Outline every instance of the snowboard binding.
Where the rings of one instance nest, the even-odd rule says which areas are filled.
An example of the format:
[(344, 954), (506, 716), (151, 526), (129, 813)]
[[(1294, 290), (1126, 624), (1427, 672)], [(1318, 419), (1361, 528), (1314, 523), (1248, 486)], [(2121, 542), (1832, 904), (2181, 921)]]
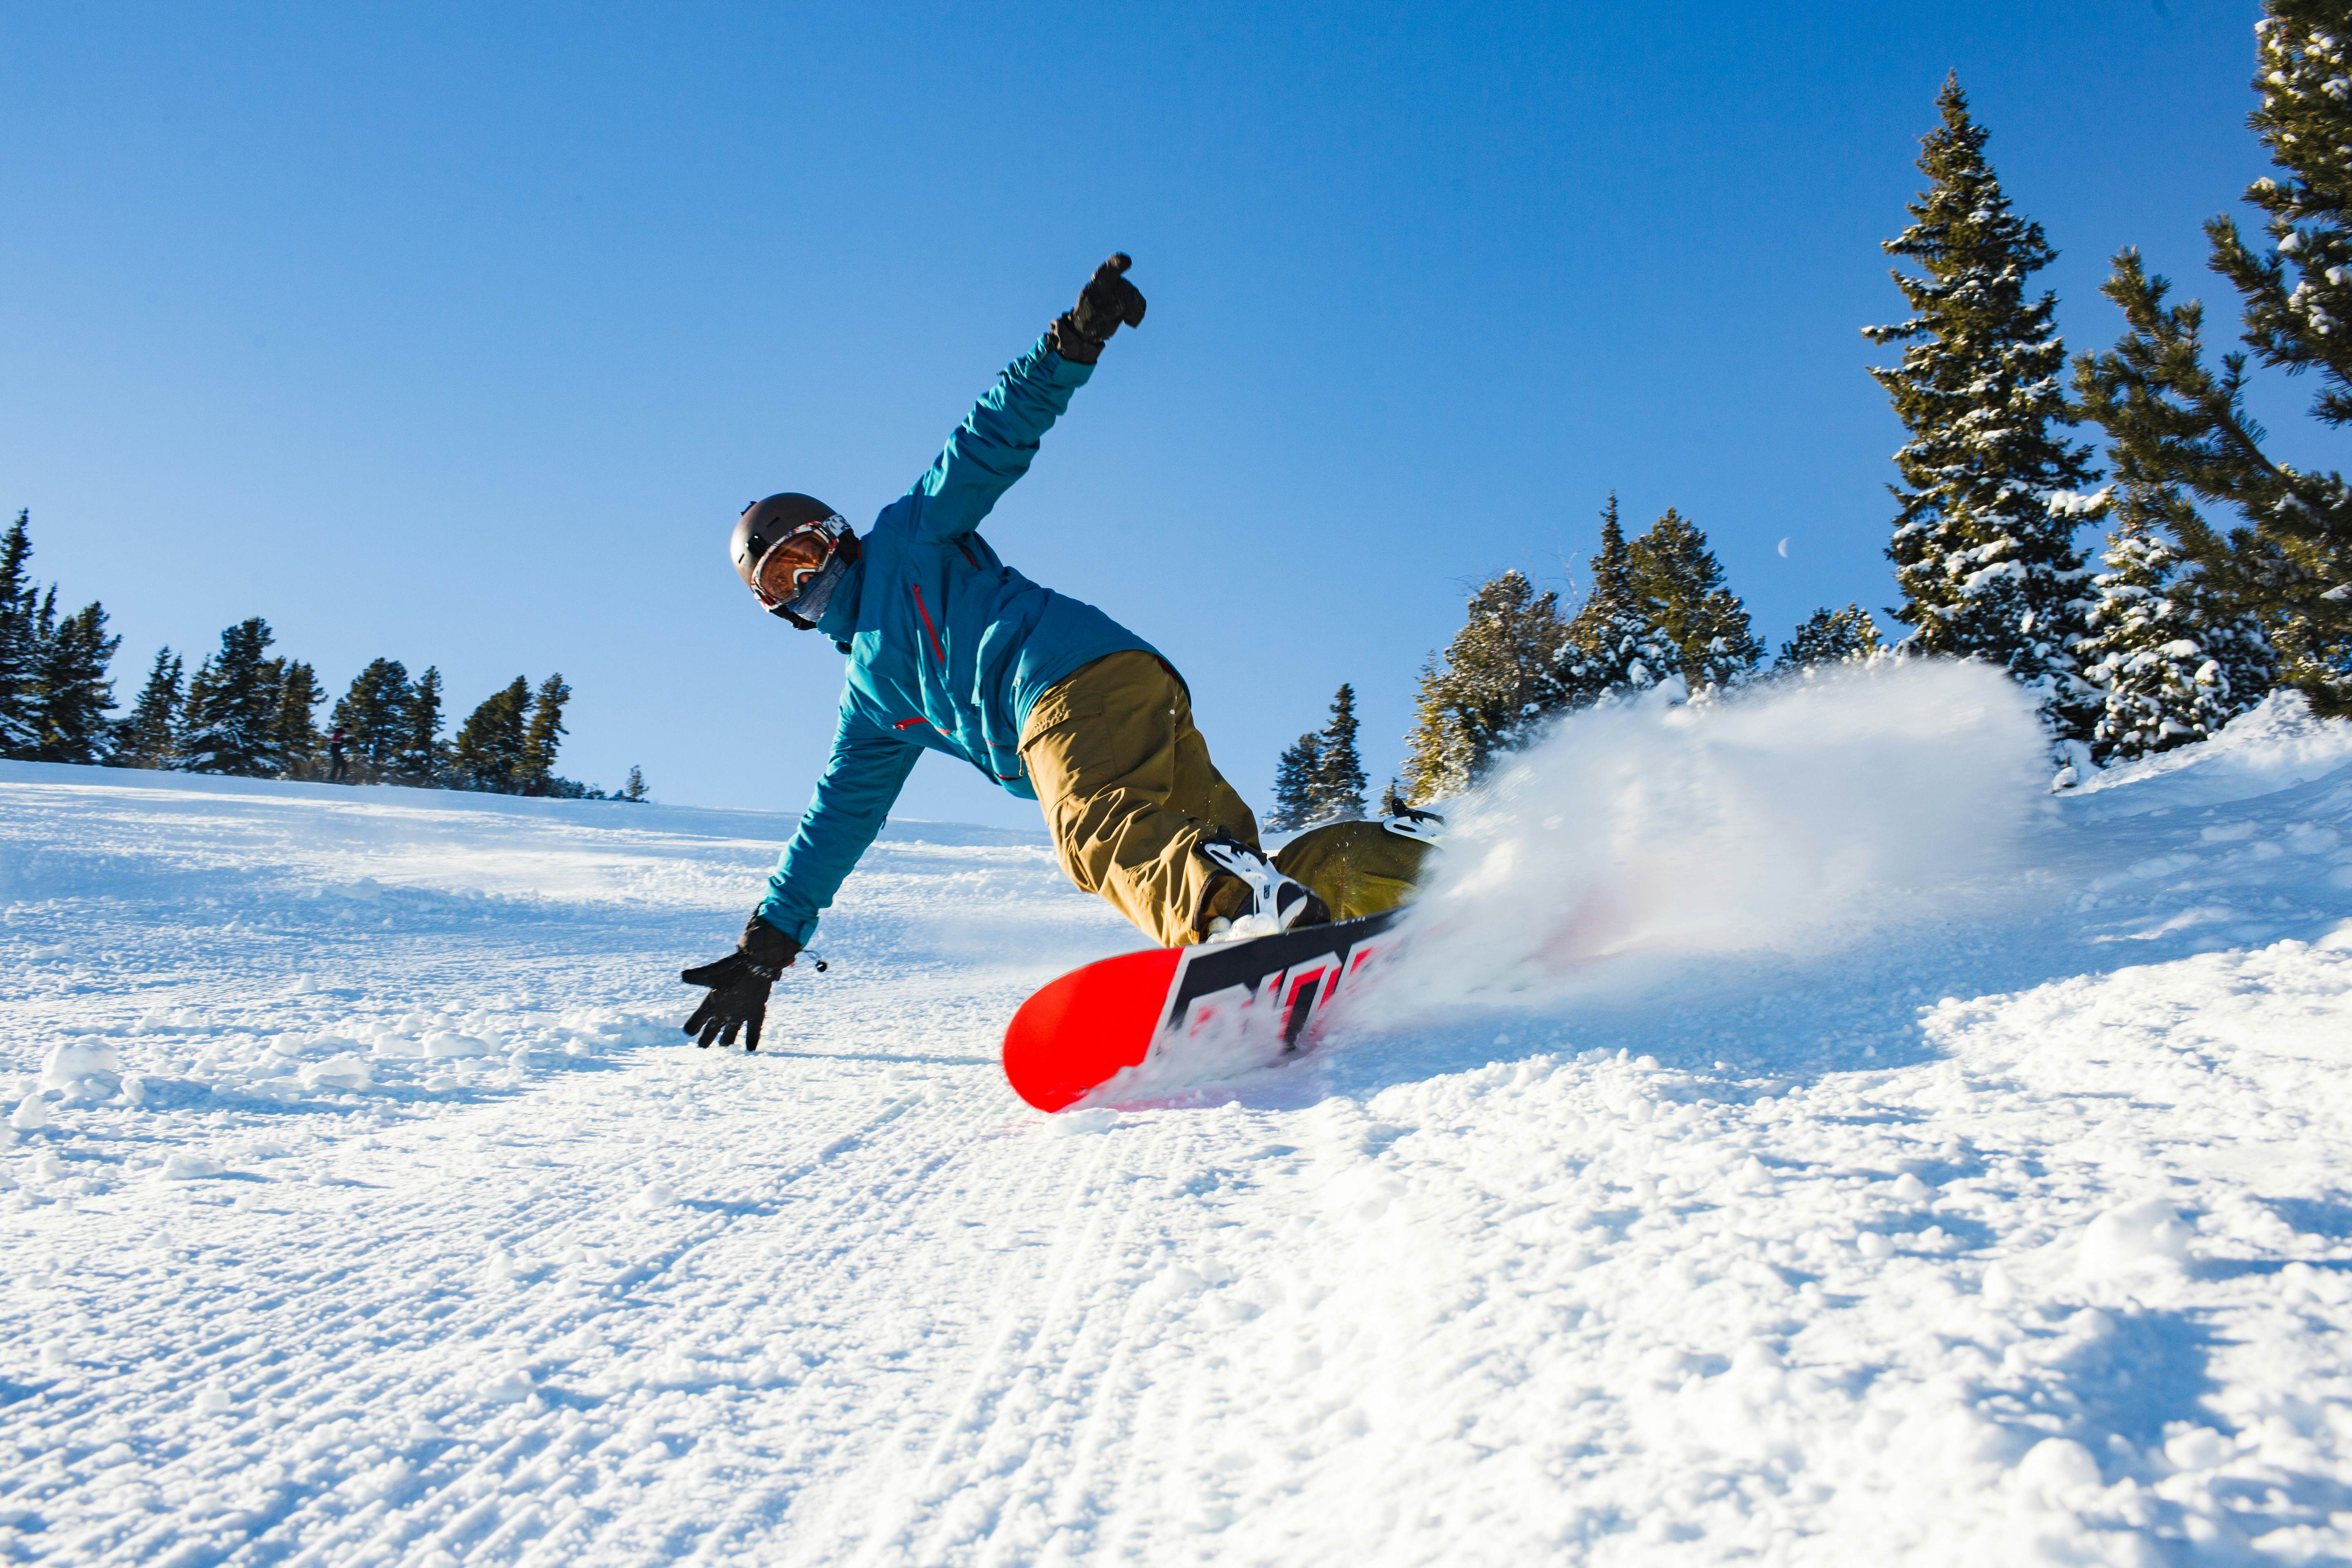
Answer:
[(1381, 827), (1391, 833), (1436, 847), (1442, 847), (1445, 837), (1445, 819), (1438, 813), (1418, 808), (1405, 807), (1396, 814), (1381, 817)]
[(1261, 852), (1221, 832), (1198, 841), (1194, 849), (1220, 869), (1240, 879), (1248, 890), (1250, 905), (1239, 915), (1213, 917), (1205, 923), (1204, 941), (1212, 943), (1244, 940), (1330, 922), (1329, 910), (1312, 890), (1279, 871)]

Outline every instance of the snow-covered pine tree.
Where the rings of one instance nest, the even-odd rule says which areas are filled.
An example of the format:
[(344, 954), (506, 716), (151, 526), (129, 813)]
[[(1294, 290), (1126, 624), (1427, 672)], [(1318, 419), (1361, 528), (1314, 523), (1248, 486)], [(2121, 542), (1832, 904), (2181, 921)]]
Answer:
[(107, 762), (117, 767), (160, 769), (173, 767), (176, 761), (176, 741), (184, 699), (184, 666), (181, 658), (166, 646), (158, 651), (147, 679), (129, 713), (113, 726), (112, 749)]
[(555, 778), (553, 768), (562, 738), (567, 731), (562, 721), (562, 711), (572, 692), (558, 672), (541, 681), (531, 705), (517, 773), (517, 787), (524, 794), (545, 794)]
[(436, 666), (431, 666), (406, 686), (395, 748), (387, 766), (386, 782), (418, 787), (443, 787), (446, 783), (451, 764), (449, 746), (441, 738), (443, 711), (442, 679)]
[(1273, 831), (1296, 831), (1313, 823), (1316, 805), (1315, 787), (1321, 762), (1319, 734), (1307, 731), (1279, 754), (1276, 774), (1274, 808), (1265, 825)]
[(62, 620), (54, 617), (54, 588), (45, 602), (29, 705), (36, 732), (34, 760), (57, 763), (92, 763), (105, 756), (111, 729), (105, 714), (115, 705), (109, 668), (121, 637), (106, 635), (106, 612), (96, 601)]
[(1412, 803), (1418, 805), (1457, 794), (1482, 774), (1494, 756), (1524, 743), (1564, 702), (1566, 689), (1557, 658), (1568, 631), (1554, 593), (1537, 594), (1523, 574), (1510, 569), (1480, 587), (1468, 601), (1466, 623), (1441, 657), (1433, 654), (1421, 675), (1406, 767)]
[[(2164, 526), (2222, 604), (2260, 617), (2278, 658), (2278, 679), (2305, 691), (2321, 714), (2352, 713), (2352, 489), (2338, 472), (2296, 469), (2264, 454), (2265, 433), (2244, 409), (2245, 353), (2221, 353), (2218, 373), (2205, 365), (2200, 304), (2166, 305), (2167, 280), (2146, 271), (2137, 251), (2123, 250), (2103, 291), (2124, 310), (2129, 330), (2112, 353), (2078, 359), (2075, 383), (2085, 411), (2106, 429), (2126, 521), (2141, 513)], [(2256, 109), (2248, 120), (2284, 177), (2255, 180), (2245, 198), (2263, 212), (2272, 251), (2259, 255), (2226, 215), (2207, 222), (2211, 264), (2241, 294), (2244, 341), (2263, 364), (2293, 374), (2316, 367), (2321, 384), (2310, 411), (2319, 426), (2341, 429), (2352, 417), (2352, 17), (2341, 0), (2267, 0), (2257, 30)], [(2242, 522), (2222, 533), (2198, 512), (2197, 501), (2233, 512)]]
[(0, 755), (15, 759), (88, 763), (99, 761), (109, 752), (112, 728), (104, 714), (114, 706), (109, 667), (121, 639), (106, 634), (107, 615), (96, 601), (69, 616), (58, 615), (56, 584), (37, 593), (26, 566), (31, 553), (28, 511), (22, 510), (0, 541)]
[(466, 720), (457, 738), (453, 767), (461, 788), (494, 793), (516, 793), (520, 788), (531, 690), (526, 677), (519, 675), (511, 683), (486, 699)]
[(26, 564), (30, 552), (27, 510), (22, 510), (0, 540), (0, 758), (29, 757), (37, 747), (37, 729), (30, 707), (38, 642), (35, 623), (37, 598)]
[(1358, 752), (1359, 721), (1355, 716), (1353, 685), (1345, 683), (1335, 693), (1328, 721), (1319, 735), (1319, 758), (1312, 781), (1313, 820), (1318, 823), (1361, 819), (1366, 816), (1363, 793), (1367, 781)]
[(359, 783), (412, 782), (400, 773), (400, 762), (411, 726), (412, 688), (404, 666), (398, 660), (378, 658), (362, 668), (331, 712), (330, 726), (345, 731), (347, 762), (352, 780)]
[(1693, 695), (1726, 690), (1746, 679), (1764, 652), (1741, 600), (1726, 586), (1722, 569), (1708, 547), (1705, 533), (1671, 508), (1649, 530), (1628, 546), (1626, 557), (1633, 587), (1652, 621), (1675, 649), (1678, 670)]
[(1616, 496), (1612, 491), (1602, 510), (1601, 550), (1591, 559), (1592, 587), (1567, 629), (1557, 657), (1563, 707), (1581, 708), (1633, 695), (1680, 677), (1679, 649), (1654, 619), (1647, 598), (1636, 583), (1629, 545), (1623, 536)]
[(1872, 369), (1911, 437), (1894, 458), (1904, 484), (1892, 490), (1901, 505), (1888, 552), (1906, 599), (1895, 615), (1913, 628), (1905, 643), (1909, 651), (1979, 659), (2000, 668), (2037, 696), (2045, 729), (2063, 753), (2090, 737), (2099, 695), (2081, 675), (2071, 647), (2081, 634), (2089, 571), (2074, 542), (2078, 517), (2050, 509), (2051, 495), (2083, 486), (2094, 476), (2088, 446), (2068, 442), (2054, 428), (2072, 417), (2059, 380), (2066, 352), (2053, 324), (2055, 294), (2028, 300), (2026, 279), (2056, 258), (2038, 225), (2015, 215), (1983, 153), (1987, 132), (1973, 121), (1955, 76), (1938, 94), (1942, 125), (1923, 139), (1918, 165), (1930, 184), (1907, 207), (1914, 222), (1884, 249), (1917, 264), (1926, 276), (1893, 273), (1914, 315), (1899, 324), (1863, 329), (1874, 343), (1908, 343), (1896, 367)]
[(1775, 674), (1832, 666), (1868, 663), (1881, 654), (1880, 636), (1872, 616), (1853, 602), (1843, 609), (1818, 608), (1799, 628), (1791, 640), (1783, 644), (1774, 668)]
[(265, 620), (256, 616), (223, 630), (220, 651), (205, 659), (190, 682), (180, 746), (184, 767), (189, 772), (270, 778), (282, 771), (275, 735), (278, 694), (274, 661), (265, 656), (274, 638)]
[(5, 754), (11, 760), (37, 760), (40, 754), (42, 728), (40, 679), (42, 663), (57, 623), (57, 585), (52, 583), (45, 592), (35, 592), (28, 584), (22, 597), (21, 638), (26, 653), (25, 671), (16, 684), (13, 705), (16, 718), (11, 732), (17, 738)]
[(2095, 580), (2096, 594), (2089, 617), (2090, 634), (2078, 648), (2086, 672), (2105, 691), (2105, 705), (2092, 741), (2095, 758), (2102, 763), (2130, 761), (2206, 738), (2259, 700), (2273, 680), (2273, 659), (2258, 621), (2231, 611), (2144, 513), (2121, 525), (2105, 554), (2110, 570)]
[(648, 797), (647, 786), (639, 765), (632, 764), (623, 789), (613, 798), (632, 803), (646, 803)]
[(323, 746), (312, 710), (326, 698), (311, 664), (291, 659), (278, 662), (278, 703), (274, 723), (275, 739), (283, 777), (305, 779), (320, 776)]

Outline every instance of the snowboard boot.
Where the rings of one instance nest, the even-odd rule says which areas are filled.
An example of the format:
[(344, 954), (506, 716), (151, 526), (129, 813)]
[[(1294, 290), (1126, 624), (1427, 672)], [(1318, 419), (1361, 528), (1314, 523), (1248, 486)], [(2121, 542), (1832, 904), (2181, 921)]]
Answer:
[(1194, 849), (1223, 873), (1213, 878), (1203, 896), (1200, 929), (1204, 942), (1232, 942), (1330, 922), (1329, 910), (1312, 890), (1278, 871), (1259, 851), (1223, 833), (1200, 839)]

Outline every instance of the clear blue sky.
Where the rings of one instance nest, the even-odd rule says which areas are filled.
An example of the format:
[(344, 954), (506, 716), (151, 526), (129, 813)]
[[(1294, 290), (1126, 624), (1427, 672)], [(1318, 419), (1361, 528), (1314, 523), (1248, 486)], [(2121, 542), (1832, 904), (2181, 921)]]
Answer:
[[(829, 741), (840, 658), (757, 611), (725, 563), (723, 536), (744, 501), (782, 488), (818, 493), (860, 525), (908, 486), (967, 406), (1116, 247), (1151, 300), (986, 530), (1008, 561), (1130, 624), (1181, 666), (1219, 763), (1262, 807), (1276, 751), (1354, 681), (1376, 781), (1397, 767), (1417, 668), (1459, 625), (1465, 589), (1507, 565), (1566, 586), (1612, 487), (1637, 524), (1673, 504), (1706, 530), (1770, 641), (1818, 604), (1888, 605), (1886, 457), (1899, 440), (1856, 328), (1901, 314), (1877, 242), (1898, 230), (1941, 77), (1958, 69), (2011, 195), (2064, 253), (2049, 273), (2072, 347), (2105, 346), (2119, 323), (2095, 287), (2124, 243), (2209, 297), (2197, 228), (2265, 166), (2246, 131), (2254, 4), (2174, 0), (1570, 5), (14, 5), (0, 14), (0, 505), (32, 509), (38, 574), (113, 612), (125, 701), (159, 642), (200, 654), (229, 622), (257, 613), (337, 690), (373, 656), (443, 668), (456, 716), (516, 674), (561, 670), (577, 689), (563, 772), (610, 785), (637, 762), (665, 800), (791, 808), (804, 800)], [(1035, 811), (937, 756), (916, 770), (901, 814), (1034, 826)]]

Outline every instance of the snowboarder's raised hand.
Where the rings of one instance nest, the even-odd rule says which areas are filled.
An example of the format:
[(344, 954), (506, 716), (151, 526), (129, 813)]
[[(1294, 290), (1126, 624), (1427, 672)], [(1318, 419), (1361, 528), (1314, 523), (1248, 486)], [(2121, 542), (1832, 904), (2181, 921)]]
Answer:
[(1105, 342), (1122, 325), (1138, 328), (1144, 318), (1148, 303), (1138, 289), (1122, 276), (1133, 263), (1126, 253), (1115, 253), (1097, 268), (1072, 310), (1056, 319), (1051, 330), (1054, 350), (1070, 363), (1090, 364), (1097, 363)]
[(737, 951), (711, 963), (681, 971), (682, 983), (709, 987), (711, 991), (683, 1026), (683, 1032), (697, 1037), (698, 1047), (709, 1047), (715, 1040), (723, 1047), (733, 1047), (740, 1030), (745, 1034), (745, 1051), (756, 1051), (761, 1037), (767, 1001), (773, 983), (802, 950), (802, 944), (754, 917), (748, 921)]

